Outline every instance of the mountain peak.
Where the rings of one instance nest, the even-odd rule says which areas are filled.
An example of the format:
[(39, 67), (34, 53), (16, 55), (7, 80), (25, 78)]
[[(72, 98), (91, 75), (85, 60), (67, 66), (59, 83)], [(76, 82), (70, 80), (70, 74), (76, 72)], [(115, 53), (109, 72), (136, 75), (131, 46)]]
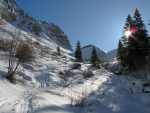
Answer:
[(112, 59), (116, 57), (116, 53), (118, 53), (116, 51), (118, 50), (115, 49), (109, 52), (106, 52), (95, 46), (90, 44), (91, 45), (87, 45), (81, 48), (82, 52), (83, 59), (86, 60), (90, 60), (91, 56), (91, 54), (94, 46), (96, 48), (97, 54), (100, 60), (101, 59), (103, 61), (107, 61)]
[(87, 45), (83, 47), (82, 48), (82, 49), (90, 47), (96, 47), (93, 45)]

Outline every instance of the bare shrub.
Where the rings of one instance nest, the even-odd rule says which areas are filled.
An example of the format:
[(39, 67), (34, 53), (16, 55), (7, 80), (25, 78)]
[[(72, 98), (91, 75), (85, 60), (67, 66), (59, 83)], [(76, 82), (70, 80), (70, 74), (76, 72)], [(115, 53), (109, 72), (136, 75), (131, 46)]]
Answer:
[[(9, 60), (8, 58), (9, 63), (8, 67), (8, 71), (5, 75), (7, 80), (8, 80), (13, 83), (17, 83), (16, 82), (15, 76), (14, 76), (19, 66), (20, 62), (27, 61), (29, 61), (32, 57), (33, 59), (32, 54), (32, 52), (28, 45), (30, 43), (28, 43), (29, 41), (27, 37), (27, 42), (20, 39), (21, 35), (21, 29), (17, 32), (15, 32), (15, 37), (14, 35), (12, 42), (11, 40), (11, 44), (9, 52)], [(18, 58), (15, 57), (17, 56)]]
[(36, 47), (40, 47), (41, 46), (39, 42), (38, 41), (34, 41), (33, 43)]
[(13, 11), (7, 10), (3, 10), (5, 11), (1, 12), (1, 16), (4, 20), (9, 21), (15, 21), (16, 20), (16, 16), (15, 13), (11, 12)]
[(59, 79), (60, 77), (60, 83), (61, 83), (63, 87), (67, 87), (68, 85), (68, 81), (69, 83), (68, 78), (65, 74), (64, 72), (60, 71), (59, 75), (60, 73)]
[(62, 72), (61, 70), (59, 74), (60, 81), (63, 87), (69, 87), (73, 82), (74, 81), (78, 79), (80, 79), (80, 77), (78, 76), (73, 78), (71, 77), (75, 76), (75, 73), (70, 70), (65, 70)]
[(33, 51), (30, 46), (26, 43), (20, 43), (18, 47), (17, 46), (16, 56), (20, 61), (21, 62), (29, 62), (33, 60), (34, 58)]
[(75, 97), (75, 94), (72, 94), (69, 98), (71, 108), (72, 107), (82, 107), (87, 104), (87, 99), (90, 94), (90, 92), (89, 94), (87, 90), (84, 90), (80, 93), (82, 94), (77, 94)]
[(3, 51), (9, 51), (11, 46), (11, 42), (7, 40), (1, 39), (0, 40), (0, 50)]
[(84, 78), (90, 78), (94, 76), (93, 72), (88, 70), (85, 71), (84, 70), (82, 74)]
[(81, 64), (79, 63), (75, 63), (70, 67), (73, 69), (81, 69)]
[(59, 45), (57, 48), (57, 54), (60, 56), (61, 55), (61, 51)]
[(20, 63), (20, 60), (18, 60), (15, 58), (16, 48), (19, 42), (19, 38), (21, 34), (20, 33), (21, 29), (19, 32), (15, 32), (15, 36), (14, 36), (12, 41), (11, 42), (11, 46), (9, 52), (9, 60), (8, 58), (9, 63), (8, 67), (8, 71), (5, 76), (6, 76), (6, 79), (13, 83), (16, 83), (15, 77), (14, 76), (17, 70)]
[[(5, 23), (4, 20), (0, 17), (0, 25), (4, 25)], [(0, 12), (1, 13), (1, 12)], [(0, 15), (1, 15), (1, 14)]]

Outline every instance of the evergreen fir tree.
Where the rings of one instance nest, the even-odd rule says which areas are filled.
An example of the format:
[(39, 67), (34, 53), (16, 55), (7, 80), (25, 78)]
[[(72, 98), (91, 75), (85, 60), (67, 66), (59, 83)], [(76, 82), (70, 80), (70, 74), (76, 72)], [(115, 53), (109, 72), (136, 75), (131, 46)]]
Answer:
[(125, 36), (125, 32), (129, 30), (130, 30), (130, 29), (133, 25), (133, 20), (131, 16), (129, 14), (126, 19), (126, 20), (123, 32), (123, 36), (122, 36), (120, 41), (118, 42), (121, 43), (117, 46), (121, 46), (117, 48), (119, 49), (118, 52), (119, 50), (118, 56), (119, 54), (119, 59), (121, 63), (122, 66), (125, 67), (129, 65), (127, 64), (129, 64), (127, 59), (130, 57), (129, 52), (130, 54), (128, 46), (133, 44), (129, 44), (131, 43), (129, 39), (130, 39), (130, 35), (129, 37)]
[(78, 60), (76, 61), (82, 62), (82, 53), (80, 43), (78, 40), (75, 52), (75, 58)]
[[(132, 19), (130, 15), (128, 15), (124, 28), (123, 35), (121, 39), (121, 42), (118, 46), (118, 54), (120, 57), (121, 62), (122, 66), (128, 66), (129, 71), (130, 70), (134, 70), (138, 68), (144, 64), (145, 62), (145, 56), (148, 55), (149, 43), (149, 39), (146, 28), (143, 21), (142, 20), (141, 15), (137, 9), (136, 8), (133, 19)], [(131, 33), (131, 35), (127, 37), (127, 36), (124, 35), (127, 30), (129, 30)], [(121, 47), (119, 47), (122, 42), (122, 50)]]
[(138, 9), (136, 9), (134, 15), (134, 22), (139, 31), (142, 30), (146, 33), (147, 36), (147, 32), (146, 27), (143, 21), (140, 13)]
[(95, 47), (94, 46), (91, 54), (91, 62), (93, 66), (96, 66), (99, 61)]
[(122, 60), (121, 57), (122, 56), (123, 56), (122, 50), (123, 46), (121, 41), (119, 40), (117, 51), (117, 58), (121, 60)]
[(133, 24), (133, 20), (131, 16), (130, 15), (129, 13), (126, 19), (126, 22), (124, 27), (124, 31), (129, 30)]
[(125, 36), (125, 32), (131, 29), (131, 27), (135, 24), (132, 22), (134, 22), (131, 16), (129, 14), (126, 19), (125, 25), (123, 31), (123, 36), (121, 37), (121, 41), (125, 48), (128, 44), (129, 39), (128, 41), (129, 37)]
[(135, 25), (137, 29), (138, 30), (136, 34), (134, 34), (134, 38), (135, 37), (138, 44), (136, 50), (136, 54), (139, 56), (143, 57), (148, 54), (149, 44), (148, 30), (147, 32), (146, 27), (143, 21), (140, 13), (138, 9), (136, 9), (134, 15), (134, 19)]
[(58, 45), (57, 50), (57, 54), (60, 55), (61, 55), (60, 47)]

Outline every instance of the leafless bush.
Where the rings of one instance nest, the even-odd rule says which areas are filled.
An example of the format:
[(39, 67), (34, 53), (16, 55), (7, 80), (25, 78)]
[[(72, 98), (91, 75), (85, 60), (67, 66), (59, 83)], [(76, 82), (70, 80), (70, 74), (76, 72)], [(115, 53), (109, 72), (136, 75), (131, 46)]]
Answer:
[(84, 70), (82, 74), (84, 78), (90, 78), (94, 76), (93, 72), (88, 70), (85, 71)]
[[(0, 25), (3, 25), (5, 23), (4, 20), (0, 17)], [(0, 12), (1, 13), (1, 12)], [(0, 15), (1, 15), (1, 14)]]
[(33, 60), (34, 58), (33, 51), (29, 45), (28, 43), (20, 43), (18, 47), (17, 48), (16, 52), (16, 56), (20, 61), (21, 62), (29, 62)]
[(60, 81), (63, 87), (69, 87), (73, 82), (74, 81), (78, 79), (80, 79), (80, 77), (77, 77), (71, 78), (76, 74), (74, 73), (70, 70), (65, 70), (62, 72), (61, 70), (59, 74), (60, 80)]
[(88, 91), (86, 90), (84, 90), (80, 93), (82, 94), (77, 94), (75, 97), (75, 94), (72, 94), (69, 98), (71, 108), (72, 107), (82, 107), (87, 104), (87, 99), (89, 95)]
[(81, 64), (79, 63), (75, 63), (70, 67), (73, 69), (81, 69)]
[[(6, 79), (13, 83), (17, 83), (16, 82), (15, 76), (14, 76), (19, 66), (20, 62), (27, 61), (29, 61), (32, 57), (33, 59), (31, 48), (30, 50), (28, 43), (29, 45), (28, 41), (29, 43), (28, 37), (26, 41), (21, 40), (21, 38), (20, 38), (22, 34), (21, 35), (21, 30), (20, 30), (14, 34), (16, 35), (14, 36), (12, 42), (11, 40), (11, 44), (9, 52), (9, 60), (8, 58), (9, 63), (8, 67), (8, 71), (5, 76), (6, 76)], [(17, 59), (16, 57), (17, 55)]]
[(1, 39), (0, 40), (0, 50), (3, 51), (9, 51), (11, 46), (11, 42), (7, 40)]
[(69, 80), (68, 82), (68, 77), (66, 76), (64, 72), (60, 71), (59, 75), (60, 73), (59, 79), (60, 77), (60, 83), (61, 83), (63, 87), (65, 87), (70, 86), (68, 84)]
[(19, 38), (21, 34), (20, 35), (21, 29), (19, 32), (15, 32), (15, 37), (14, 35), (12, 42), (11, 40), (11, 44), (9, 52), (9, 57), (8, 62), (9, 60), (8, 71), (6, 75), (5, 75), (7, 80), (8, 80), (13, 83), (16, 83), (14, 75), (17, 70), (20, 63), (20, 60), (17, 60), (15, 57), (16, 49), (19, 42)]
[(33, 44), (38, 48), (40, 48), (41, 45), (40, 44), (38, 41), (34, 41)]
[(1, 12), (1, 16), (4, 20), (9, 21), (15, 21), (16, 20), (16, 16), (12, 11), (8, 10), (3, 10), (3, 12)]

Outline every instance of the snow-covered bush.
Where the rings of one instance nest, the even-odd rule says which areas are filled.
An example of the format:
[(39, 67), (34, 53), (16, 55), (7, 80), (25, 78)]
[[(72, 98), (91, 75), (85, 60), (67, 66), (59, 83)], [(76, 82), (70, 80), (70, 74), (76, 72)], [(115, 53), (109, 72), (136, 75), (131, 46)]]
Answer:
[(82, 74), (84, 78), (90, 78), (94, 76), (93, 72), (88, 70), (85, 71), (84, 70)]
[(74, 73), (70, 70), (63, 70), (65, 71), (60, 71), (59, 73), (60, 83), (61, 83), (63, 87), (67, 87), (76, 79), (78, 78), (75, 78), (71, 80), (69, 80), (69, 77), (71, 77), (75, 75), (75, 73)]
[(75, 97), (75, 94), (72, 94), (69, 98), (70, 102), (70, 106), (73, 107), (82, 107), (87, 104), (87, 99), (89, 95), (90, 94), (86, 91), (88, 90), (84, 90), (80, 93), (82, 94), (77, 94)]
[(81, 64), (77, 63), (75, 63), (70, 67), (73, 69), (80, 69), (81, 68)]
[(110, 61), (112, 62), (107, 62), (102, 64), (103, 67), (108, 70), (112, 72), (117, 75), (119, 75), (123, 73), (123, 72), (126, 73), (127, 73), (126, 69), (125, 67), (123, 71), (122, 68), (119, 62), (117, 61)]
[(60, 71), (59, 73), (60, 77), (59, 75), (60, 80), (60, 84), (61, 83), (63, 87), (67, 87), (68, 85), (68, 78), (65, 74), (64, 72)]

